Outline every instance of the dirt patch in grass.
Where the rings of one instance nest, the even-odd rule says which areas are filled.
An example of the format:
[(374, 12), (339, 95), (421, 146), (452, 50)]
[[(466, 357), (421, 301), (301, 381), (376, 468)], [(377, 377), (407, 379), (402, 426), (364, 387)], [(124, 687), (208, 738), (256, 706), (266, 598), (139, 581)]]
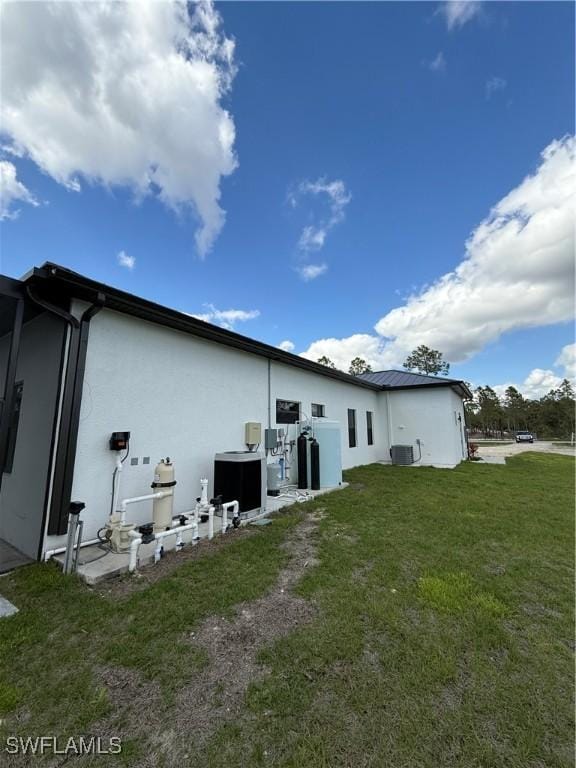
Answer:
[(370, 574), (374, 567), (374, 563), (371, 559), (369, 561), (353, 569), (351, 576), (352, 582), (365, 582)]
[(188, 545), (178, 552), (172, 550), (166, 553), (158, 563), (151, 563), (140, 568), (133, 574), (123, 574), (109, 579), (93, 589), (104, 597), (122, 598), (138, 591), (143, 591), (151, 585), (168, 576), (185, 563), (214, 555), (219, 551), (239, 539), (255, 535), (259, 532), (254, 527), (246, 526), (231, 531), (224, 536), (216, 536), (213, 540), (202, 539), (195, 545)]
[(274, 587), (268, 594), (253, 602), (238, 605), (232, 619), (213, 617), (204, 622), (190, 639), (196, 647), (208, 653), (209, 662), (206, 668), (180, 692), (176, 708), (175, 726), (177, 730), (189, 730), (203, 741), (226, 721), (236, 717), (249, 684), (263, 677), (268, 670), (258, 661), (259, 652), (296, 627), (311, 620), (317, 611), (313, 604), (294, 594), (292, 590), (306, 569), (317, 564), (315, 532), (318, 518), (308, 515), (284, 545), (290, 556), (287, 566), (282, 570)]
[(293, 588), (307, 569), (317, 564), (315, 532), (321, 512), (307, 515), (303, 522), (296, 526), (283, 546), (290, 557), (274, 586), (267, 594), (257, 600), (238, 604), (231, 617), (213, 616), (205, 620), (187, 638), (195, 652), (207, 655), (207, 664), (179, 690), (172, 707), (167, 707), (156, 684), (143, 682), (139, 674), (123, 669), (103, 668), (100, 678), (107, 690), (116, 715), (112, 720), (101, 721), (94, 730), (99, 735), (124, 735), (132, 739), (142, 737), (148, 742), (146, 752), (138, 762), (139, 767), (158, 765), (159, 758), (165, 766), (178, 766), (188, 757), (187, 750), (201, 745), (222, 725), (239, 717), (243, 700), (249, 684), (265, 676), (269, 671), (258, 659), (263, 649), (315, 616), (317, 606), (293, 593)]

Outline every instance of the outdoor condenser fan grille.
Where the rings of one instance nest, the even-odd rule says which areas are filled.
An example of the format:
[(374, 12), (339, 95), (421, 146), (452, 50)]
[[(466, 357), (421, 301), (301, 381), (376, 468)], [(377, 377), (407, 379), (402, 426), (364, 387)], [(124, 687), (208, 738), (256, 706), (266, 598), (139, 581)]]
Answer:
[(397, 465), (410, 465), (414, 463), (414, 453), (412, 445), (393, 445), (391, 448), (391, 454), (392, 464)]

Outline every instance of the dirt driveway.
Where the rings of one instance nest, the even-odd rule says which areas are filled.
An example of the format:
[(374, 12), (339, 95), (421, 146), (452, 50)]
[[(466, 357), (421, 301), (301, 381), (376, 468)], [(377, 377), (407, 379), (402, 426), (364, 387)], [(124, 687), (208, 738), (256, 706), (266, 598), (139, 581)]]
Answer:
[(575, 456), (576, 452), (574, 447), (563, 445), (559, 445), (549, 441), (537, 441), (532, 444), (518, 443), (512, 443), (508, 445), (480, 445), (478, 449), (478, 455), (485, 460), (492, 458), (497, 459), (503, 459), (508, 456), (513, 456), (523, 452), (532, 451)]

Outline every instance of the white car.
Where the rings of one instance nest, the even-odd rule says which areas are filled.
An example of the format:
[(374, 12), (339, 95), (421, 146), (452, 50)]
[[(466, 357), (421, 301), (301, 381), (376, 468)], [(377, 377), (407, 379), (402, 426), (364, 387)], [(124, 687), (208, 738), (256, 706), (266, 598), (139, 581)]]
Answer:
[(522, 443), (527, 442), (532, 443), (534, 442), (534, 438), (532, 433), (528, 431), (517, 431), (516, 434), (516, 443)]

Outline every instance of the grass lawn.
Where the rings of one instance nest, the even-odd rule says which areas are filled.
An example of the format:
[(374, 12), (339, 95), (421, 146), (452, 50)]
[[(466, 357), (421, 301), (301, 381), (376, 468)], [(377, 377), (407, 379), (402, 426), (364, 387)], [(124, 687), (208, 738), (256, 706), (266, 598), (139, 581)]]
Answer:
[[(536, 768), (573, 765), (574, 533), (573, 523), (574, 461), (571, 457), (527, 453), (508, 460), (507, 466), (464, 464), (452, 471), (368, 465), (345, 473), (351, 487), (291, 510), (263, 529), (204, 558), (186, 563), (156, 584), (121, 597), (91, 590), (72, 577), (64, 578), (50, 565), (32, 566), (0, 580), (0, 592), (21, 608), (18, 615), (0, 621), (0, 709), (5, 733), (87, 735), (101, 718), (123, 721), (99, 675), (101, 667), (128, 668), (144, 682), (154, 680), (160, 692), (161, 719), (151, 709), (140, 712), (149, 729), (147, 736), (125, 741), (122, 758), (100, 758), (92, 764), (172, 765), (157, 747), (178, 706), (178, 694), (207, 662), (184, 638), (208, 615), (227, 616), (238, 602), (255, 600), (274, 584), (289, 555), (279, 546), (309, 511), (324, 509), (316, 534), (318, 563), (307, 569), (296, 590), (317, 606), (314, 617), (262, 651), (261, 660), (270, 672), (248, 688), (239, 717), (218, 727), (205, 744), (176, 732), (168, 754), (178, 754), (177, 765), (232, 766), (433, 768), (453, 767)], [(144, 763), (152, 745), (156, 752), (155, 763)]]

